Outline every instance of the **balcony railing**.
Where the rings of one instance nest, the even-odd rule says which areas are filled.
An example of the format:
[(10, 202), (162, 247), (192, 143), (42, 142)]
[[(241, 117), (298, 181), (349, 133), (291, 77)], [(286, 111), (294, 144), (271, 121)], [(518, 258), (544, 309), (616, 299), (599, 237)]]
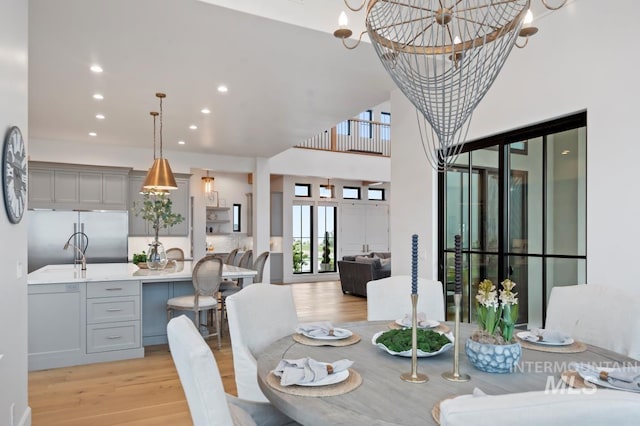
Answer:
[(391, 128), (390, 124), (356, 119), (350, 119), (339, 124), (335, 127), (305, 141), (297, 145), (298, 148), (302, 148), (340, 152), (356, 153), (389, 157), (391, 155), (390, 150), (390, 138)]

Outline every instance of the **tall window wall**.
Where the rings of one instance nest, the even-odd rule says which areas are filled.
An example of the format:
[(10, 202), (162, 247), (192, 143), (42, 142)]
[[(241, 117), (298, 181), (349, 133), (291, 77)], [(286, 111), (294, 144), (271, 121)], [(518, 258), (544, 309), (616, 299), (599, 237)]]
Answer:
[(490, 278), (498, 288), (500, 282), (507, 278), (516, 282), (519, 301), (519, 322), (542, 327), (550, 290), (555, 286), (586, 283), (586, 112), (468, 144), (448, 172), (439, 174), (439, 274), (441, 282), (446, 282), (448, 306), (452, 306), (454, 242), (454, 235), (462, 235), (463, 261), (463, 318), (468, 321), (475, 321), (475, 304), (474, 299), (479, 281)]
[[(312, 203), (308, 204), (296, 204), (292, 206), (292, 226), (293, 246), (292, 250), (293, 262), (293, 272), (299, 274), (321, 272), (336, 272), (336, 257), (337, 205), (326, 204), (316, 206)], [(314, 210), (316, 219), (314, 222)]]

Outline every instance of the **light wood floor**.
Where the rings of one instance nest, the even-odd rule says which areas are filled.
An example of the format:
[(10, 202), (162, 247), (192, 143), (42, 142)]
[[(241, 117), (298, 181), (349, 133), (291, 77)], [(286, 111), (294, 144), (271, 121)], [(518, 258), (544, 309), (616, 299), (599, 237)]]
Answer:
[[(67, 426), (164, 425), (192, 425), (183, 391), (169, 352), (166, 345), (145, 347), (145, 357), (140, 359), (47, 370), (29, 373), (29, 403), (32, 410), (33, 426), (50, 426), (63, 425)], [(340, 282), (292, 284), (293, 292), (300, 322), (326, 320), (336, 323), (366, 319), (366, 299), (341, 293)], [(227, 331), (225, 331), (221, 349), (213, 351), (221, 373), (225, 390), (229, 393), (236, 395), (231, 349)]]

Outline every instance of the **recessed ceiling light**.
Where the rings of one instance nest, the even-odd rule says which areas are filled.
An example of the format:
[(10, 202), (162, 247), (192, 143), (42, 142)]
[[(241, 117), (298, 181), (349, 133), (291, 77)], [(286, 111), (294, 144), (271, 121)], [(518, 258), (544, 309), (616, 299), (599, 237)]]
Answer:
[(97, 100), (103, 100), (104, 98), (102, 94), (97, 93), (93, 95), (93, 98)]
[(93, 137), (97, 136), (97, 133), (95, 132), (89, 132), (88, 134)]
[(198, 128), (197, 126), (192, 124), (192, 125), (189, 126), (189, 129), (194, 130), (198, 129)]
[(90, 70), (95, 73), (102, 73), (103, 71), (102, 67), (96, 64), (95, 64), (90, 67)]
[(219, 85), (217, 89), (219, 93), (224, 93), (228, 92), (228, 87), (224, 85)]
[(179, 143), (177, 144), (181, 145), (185, 145), (185, 141), (181, 140), (177, 142)]
[(563, 150), (561, 153), (561, 155), (566, 155), (570, 153), (570, 150)]
[(204, 114), (209, 114), (211, 112), (208, 108), (204, 108), (200, 111)]
[(102, 114), (96, 114), (96, 116), (95, 117), (100, 120), (106, 119), (104, 118), (106, 117)]

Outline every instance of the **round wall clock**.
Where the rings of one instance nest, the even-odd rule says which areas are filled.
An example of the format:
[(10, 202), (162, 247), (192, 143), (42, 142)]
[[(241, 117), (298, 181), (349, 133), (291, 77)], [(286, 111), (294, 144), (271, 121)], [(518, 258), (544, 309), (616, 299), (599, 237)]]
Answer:
[(27, 179), (27, 159), (24, 141), (18, 126), (14, 126), (9, 129), (5, 138), (2, 161), (2, 176), (5, 208), (10, 222), (16, 224), (20, 222), (26, 209)]

